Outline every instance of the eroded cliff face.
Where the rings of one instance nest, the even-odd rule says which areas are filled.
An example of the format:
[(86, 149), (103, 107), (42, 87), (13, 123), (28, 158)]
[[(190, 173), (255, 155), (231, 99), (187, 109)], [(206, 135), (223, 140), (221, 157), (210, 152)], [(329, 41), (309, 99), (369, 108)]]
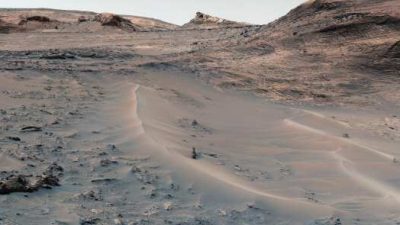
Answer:
[(399, 62), (396, 60), (388, 64), (386, 58), (392, 58), (397, 55), (392, 51), (399, 51), (393, 46), (399, 41), (398, 37), (400, 30), (400, 16), (399, 14), (400, 2), (391, 0), (379, 1), (346, 1), (318, 0), (308, 2), (296, 8), (280, 19), (273, 23), (264, 27), (254, 38), (250, 39), (247, 43), (257, 42), (261, 40), (277, 44), (289, 49), (294, 47), (301, 48), (305, 51), (320, 51), (333, 62), (350, 64), (364, 70), (366, 66), (370, 69), (376, 68), (381, 69), (385, 66), (385, 73), (395, 75), (399, 67)]

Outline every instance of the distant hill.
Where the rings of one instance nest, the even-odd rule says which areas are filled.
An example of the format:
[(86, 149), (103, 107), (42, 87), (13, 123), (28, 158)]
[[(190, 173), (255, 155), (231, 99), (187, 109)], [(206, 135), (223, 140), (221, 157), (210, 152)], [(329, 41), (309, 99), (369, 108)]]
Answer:
[(186, 29), (191, 29), (202, 28), (202, 29), (219, 28), (240, 27), (245, 26), (249, 24), (237, 22), (224, 19), (221, 18), (208, 15), (201, 12), (197, 12), (194, 18), (189, 22), (183, 25), (181, 28)]
[[(104, 13), (98, 14), (93, 12), (83, 11), (72, 11), (49, 9), (0, 9), (0, 18), (3, 22), (16, 27), (17, 29), (2, 29), (3, 31), (7, 30), (9, 32), (24, 30), (57, 30), (65, 32), (93, 32), (110, 29), (110, 27), (115, 27), (125, 31), (140, 31), (163, 30), (167, 30), (174, 29), (179, 26), (173, 24), (150, 18), (135, 16), (116, 15), (108, 13)], [(110, 20), (118, 20), (123, 21), (123, 23), (113, 24), (116, 26), (110, 26), (104, 27), (102, 23), (98, 20), (100, 16), (105, 20), (108, 14)]]

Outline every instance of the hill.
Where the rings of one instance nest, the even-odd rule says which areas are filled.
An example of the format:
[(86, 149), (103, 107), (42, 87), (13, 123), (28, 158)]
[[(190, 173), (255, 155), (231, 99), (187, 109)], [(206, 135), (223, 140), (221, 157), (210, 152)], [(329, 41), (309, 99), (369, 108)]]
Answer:
[[(134, 16), (115, 15), (110, 13), (102, 13), (98, 14), (93, 12), (79, 11), (72, 11), (48, 9), (0, 9), (0, 14), (3, 21), (26, 30), (37, 31), (50, 30), (57, 30), (61, 32), (96, 32), (113, 27), (119, 28), (120, 30), (127, 31), (141, 31), (164, 30), (175, 29), (178, 26), (159, 20), (150, 18)], [(117, 23), (110, 23), (104, 27), (104, 19), (106, 20), (121, 21)]]

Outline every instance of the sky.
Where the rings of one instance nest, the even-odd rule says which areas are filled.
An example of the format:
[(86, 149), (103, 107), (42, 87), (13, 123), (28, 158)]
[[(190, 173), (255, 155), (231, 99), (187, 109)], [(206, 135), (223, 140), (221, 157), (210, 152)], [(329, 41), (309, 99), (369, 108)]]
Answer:
[(231, 20), (256, 24), (265, 24), (274, 20), (286, 14), (291, 9), (304, 2), (306, 0), (0, 0), (0, 8), (49, 8), (75, 10), (85, 10), (99, 12), (110, 12), (120, 14), (142, 16), (160, 19), (175, 24), (181, 25), (189, 21), (194, 15), (198, 11)]

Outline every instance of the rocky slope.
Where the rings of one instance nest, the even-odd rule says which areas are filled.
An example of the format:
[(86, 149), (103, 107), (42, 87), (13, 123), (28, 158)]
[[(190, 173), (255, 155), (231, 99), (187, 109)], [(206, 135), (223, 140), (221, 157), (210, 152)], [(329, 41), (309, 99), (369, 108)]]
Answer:
[(277, 100), (289, 100), (327, 103), (344, 102), (355, 104), (363, 104), (372, 100), (379, 103), (384, 100), (397, 104), (398, 95), (392, 93), (399, 87), (387, 84), (398, 84), (400, 78), (399, 73), (399, 48), (400, 20), (399, 12), (400, 2), (391, 0), (377, 1), (357, 1), (317, 0), (308, 2), (294, 9), (285, 16), (268, 25), (246, 27), (227, 38), (218, 40), (218, 44), (210, 43), (196, 43), (196, 47), (202, 45), (200, 50), (180, 55), (174, 59), (178, 62), (184, 62), (182, 66), (192, 69), (213, 72), (217, 71), (225, 77), (214, 83), (224, 87), (238, 87), (244, 90), (251, 90)]
[[(158, 33), (140, 34), (140, 38), (145, 37), (147, 41), (141, 48), (156, 47), (166, 54), (162, 54), (154, 63), (167, 64), (186, 70), (204, 74), (206, 79), (213, 84), (224, 88), (231, 87), (253, 92), (277, 101), (307, 102), (329, 104), (345, 103), (362, 105), (383, 102), (398, 103), (397, 85), (399, 81), (399, 34), (400, 2), (395, 0), (369, 1), (316, 0), (304, 3), (273, 23), (261, 26), (238, 23), (200, 13), (192, 20), (179, 29), (173, 25), (151, 19), (103, 14), (49, 10), (1, 10), (2, 32), (6, 32), (38, 30), (56, 32), (62, 31), (83, 34), (102, 32), (110, 34), (102, 38), (121, 42), (119, 38), (114, 39), (112, 35), (135, 31), (153, 31)], [(168, 30), (161, 38), (159, 30)]]

